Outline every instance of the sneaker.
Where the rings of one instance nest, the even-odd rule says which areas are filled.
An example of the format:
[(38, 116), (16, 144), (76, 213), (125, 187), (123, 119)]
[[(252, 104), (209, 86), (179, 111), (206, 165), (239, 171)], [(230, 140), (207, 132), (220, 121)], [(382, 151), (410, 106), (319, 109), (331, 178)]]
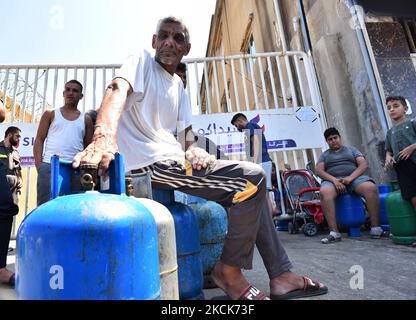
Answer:
[(381, 234), (377, 235), (371, 235), (371, 236), (373, 239), (388, 238), (391, 236), (390, 232), (386, 231), (383, 231)]
[(334, 237), (333, 235), (329, 234), (328, 236), (322, 239), (321, 238), (321, 243), (326, 244), (337, 242), (340, 242), (342, 238), (341, 237), (341, 236)]
[(384, 231), (381, 227), (372, 227), (370, 233), (371, 238), (376, 239), (380, 239), (382, 237), (389, 237), (390, 233), (388, 231)]

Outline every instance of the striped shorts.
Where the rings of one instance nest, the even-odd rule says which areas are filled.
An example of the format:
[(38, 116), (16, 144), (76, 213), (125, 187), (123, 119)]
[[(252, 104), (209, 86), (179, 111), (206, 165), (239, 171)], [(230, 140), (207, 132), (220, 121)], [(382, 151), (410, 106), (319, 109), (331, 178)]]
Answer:
[(221, 257), (223, 263), (245, 269), (252, 269), (254, 246), (256, 244), (271, 278), (290, 269), (291, 265), (285, 252), (277, 236), (266, 199), (267, 194), (264, 170), (258, 165), (252, 162), (221, 160), (217, 160), (205, 169), (194, 170), (188, 161), (185, 166), (178, 162), (171, 160), (157, 162), (147, 167), (132, 171), (133, 174), (151, 172), (152, 187), (162, 189), (177, 190), (195, 196), (218, 202), (225, 207), (229, 207), (228, 216), (228, 229)]

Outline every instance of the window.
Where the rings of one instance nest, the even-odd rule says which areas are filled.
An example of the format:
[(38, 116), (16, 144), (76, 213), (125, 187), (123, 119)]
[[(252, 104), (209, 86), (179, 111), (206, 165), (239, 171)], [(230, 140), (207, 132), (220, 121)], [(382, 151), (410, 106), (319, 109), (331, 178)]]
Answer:
[(416, 19), (400, 19), (399, 21), (403, 28), (404, 29), (407, 40), (409, 47), (411, 53), (415, 54), (416, 52)]

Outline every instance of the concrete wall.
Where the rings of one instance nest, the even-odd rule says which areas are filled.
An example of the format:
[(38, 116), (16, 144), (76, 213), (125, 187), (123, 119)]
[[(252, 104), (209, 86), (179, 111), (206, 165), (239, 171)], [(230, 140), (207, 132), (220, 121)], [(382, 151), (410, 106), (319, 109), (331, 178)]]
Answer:
[[(366, 70), (355, 31), (350, 27), (351, 17), (349, 10), (342, 0), (304, 0), (303, 2), (312, 45), (312, 53), (322, 97), (325, 114), (328, 126), (334, 126), (338, 128), (345, 144), (355, 146), (364, 153), (370, 164), (369, 174), (379, 182), (387, 180), (379, 156), (379, 145), (385, 138), (382, 129)], [(297, 0), (280, 0), (283, 22), (287, 40), (288, 50), (305, 50), (304, 39), (300, 26), (300, 15)]]
[[(379, 154), (379, 145), (385, 139), (376, 105), (371, 89), (369, 80), (355, 30), (351, 26), (351, 16), (348, 9), (342, 0), (303, 0), (312, 46), (312, 52), (322, 96), (328, 126), (334, 126), (339, 129), (343, 138), (344, 144), (353, 145), (363, 152), (369, 162), (370, 168), (369, 173), (379, 182), (386, 180)], [(293, 7), (296, 1), (292, 0), (284, 1), (286, 9), (285, 16), (285, 23), (288, 27), (288, 40), (292, 47), (296, 42), (296, 38), (300, 36), (289, 26), (298, 13)]]
[(385, 96), (394, 95), (400, 95), (405, 97), (410, 103), (414, 111), (413, 117), (416, 112), (416, 73), (410, 53), (409, 47), (407, 43), (404, 31), (400, 23), (396, 22), (374, 22), (370, 23), (365, 23), (373, 51), (376, 62), (383, 86)]
[[(389, 178), (383, 170), (382, 147), (386, 135), (382, 125), (387, 125), (384, 110), (378, 110), (370, 83), (370, 79), (352, 20), (351, 13), (344, 0), (302, 0), (312, 47), (312, 54), (323, 101), (324, 110), (328, 126), (336, 126), (340, 131), (345, 144), (355, 146), (365, 154), (370, 166), (369, 173), (378, 183), (387, 181)], [(390, 19), (373, 18), (367, 22), (368, 36), (373, 47), (371, 53), (376, 63), (384, 95), (402, 95), (409, 99), (415, 111), (416, 109), (416, 73), (412, 63), (401, 26)], [(217, 6), (221, 11), (215, 23), (221, 26), (223, 49), (225, 55), (242, 53), (240, 50), (251, 13), (253, 18), (251, 27), (255, 41), (257, 52), (282, 51), (281, 39), (276, 39), (276, 17), (272, 0), (217, 0)], [(289, 51), (304, 50), (304, 40), (299, 23), (298, 0), (279, 0)], [(207, 53), (214, 56), (216, 50), (212, 50)]]
[[(382, 124), (386, 124), (386, 120), (383, 115), (384, 110), (377, 110), (376, 103), (371, 89), (368, 75), (350, 12), (343, 0), (303, 0), (307, 22), (312, 44), (312, 53), (316, 68), (324, 104), (324, 108), (328, 125), (338, 127), (343, 135), (344, 143), (354, 145), (365, 153), (370, 165), (370, 173), (379, 183), (394, 177), (394, 173), (390, 172), (386, 174), (382, 168), (380, 153), (386, 136), (382, 128)], [(415, 111), (416, 109), (416, 73), (402, 26), (390, 17), (382, 17), (367, 15), (364, 33), (368, 34), (370, 54), (375, 59), (375, 72), (380, 77), (381, 97), (391, 95), (402, 95), (408, 99)], [(283, 0), (283, 6), (286, 29), (292, 51), (299, 48), (299, 33), (293, 29), (293, 19), (299, 14), (295, 4), (296, 0)], [(387, 115), (387, 122), (391, 124)]]

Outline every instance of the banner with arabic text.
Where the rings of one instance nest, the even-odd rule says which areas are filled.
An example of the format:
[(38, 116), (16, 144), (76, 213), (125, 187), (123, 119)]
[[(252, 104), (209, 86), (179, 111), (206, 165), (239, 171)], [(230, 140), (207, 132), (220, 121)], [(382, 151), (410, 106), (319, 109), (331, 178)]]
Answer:
[[(257, 124), (261, 127), (266, 139), (269, 152), (281, 150), (317, 148), (324, 148), (326, 147), (321, 126), (318, 117), (318, 113), (311, 107), (301, 107), (296, 109), (294, 113), (288, 113), (287, 111), (273, 110), (247, 111), (241, 112), (246, 115), (248, 120)], [(226, 155), (235, 154), (240, 154), (245, 152), (245, 134), (239, 131), (231, 124), (231, 120), (235, 113), (216, 113), (218, 114), (200, 115), (194, 115), (192, 123), (193, 131), (213, 141)]]

